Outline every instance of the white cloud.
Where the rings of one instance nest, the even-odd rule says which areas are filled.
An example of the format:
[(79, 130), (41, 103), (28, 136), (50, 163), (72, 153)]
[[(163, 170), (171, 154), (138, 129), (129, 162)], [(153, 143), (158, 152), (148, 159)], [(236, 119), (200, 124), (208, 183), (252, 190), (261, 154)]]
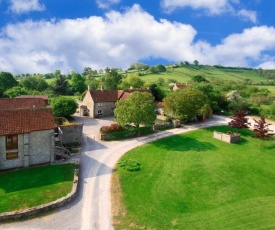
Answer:
[(119, 0), (96, 0), (96, 4), (97, 3), (99, 8), (107, 9), (112, 5), (117, 4), (121, 1)]
[(219, 14), (226, 11), (231, 10), (231, 5), (229, 1), (230, 0), (162, 0), (161, 4), (164, 9), (168, 11), (172, 11), (176, 9), (177, 8), (191, 7), (191, 8), (196, 10), (201, 9), (205, 10), (210, 14)]
[(240, 5), (240, 1), (238, 0), (162, 0), (161, 5), (164, 10), (168, 12), (171, 12), (178, 8), (182, 8), (189, 7), (195, 10), (204, 10), (207, 15), (219, 15), (225, 13), (229, 13), (232, 15), (234, 15), (246, 20), (250, 20), (251, 22), (256, 23), (257, 21), (257, 13), (254, 11), (244, 10), (246, 9), (237, 10), (235, 9), (235, 5)]
[(10, 0), (10, 2), (11, 4), (9, 9), (14, 13), (18, 14), (25, 13), (32, 11), (43, 11), (45, 8), (45, 6), (39, 3), (38, 0)]
[(275, 69), (275, 61), (270, 61), (262, 63), (256, 68), (269, 69)]
[(271, 27), (255, 27), (245, 30), (239, 34), (233, 34), (224, 39), (221, 44), (213, 46), (206, 41), (195, 41), (196, 31), (192, 26), (163, 19), (157, 22), (153, 16), (142, 10), (139, 5), (135, 5), (123, 13), (112, 11), (108, 13), (103, 17), (92, 17), (73, 20), (69, 19), (57, 21), (28, 21), (21, 23), (7, 25), (0, 33), (0, 71), (7, 71), (15, 73), (41, 73), (52, 72), (57, 69), (66, 73), (72, 69), (81, 73), (85, 66), (95, 69), (103, 69), (107, 67), (117, 67), (128, 68), (132, 63), (143, 59), (154, 58), (166, 59), (172, 62), (187, 61), (192, 62), (196, 59), (203, 64), (219, 64), (231, 66), (249, 66), (251, 61), (256, 62), (271, 61), (263, 55), (265, 51), (275, 50), (275, 29)]
[(246, 20), (248, 20), (254, 23), (258, 22), (257, 21), (257, 12), (253, 11), (251, 11), (243, 9), (237, 12), (238, 17), (239, 16)]

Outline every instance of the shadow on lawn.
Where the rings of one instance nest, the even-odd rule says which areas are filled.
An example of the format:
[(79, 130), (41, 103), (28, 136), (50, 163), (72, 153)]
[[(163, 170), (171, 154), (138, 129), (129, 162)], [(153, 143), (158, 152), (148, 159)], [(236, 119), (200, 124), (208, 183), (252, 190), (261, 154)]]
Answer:
[(2, 172), (0, 176), (1, 176), (0, 183), (0, 188), (4, 190), (6, 194), (7, 193), (16, 192), (23, 190), (31, 189), (36, 188), (62, 183), (69, 182), (73, 180), (74, 166), (69, 164), (65, 165), (60, 165), (48, 166), (36, 167), (25, 169), (21, 169), (13, 171)]
[(197, 139), (192, 138), (184, 136), (179, 135), (175, 136), (159, 140), (151, 144), (159, 148), (175, 151), (187, 151), (191, 150), (196, 151), (200, 151), (217, 150), (217, 147), (211, 143), (207, 142), (198, 141)]

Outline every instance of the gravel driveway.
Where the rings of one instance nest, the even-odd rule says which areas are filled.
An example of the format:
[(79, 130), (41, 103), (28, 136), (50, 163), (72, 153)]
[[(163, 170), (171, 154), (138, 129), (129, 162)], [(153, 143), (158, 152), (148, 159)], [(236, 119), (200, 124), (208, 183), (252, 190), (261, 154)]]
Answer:
[(196, 125), (184, 126), (180, 128), (169, 130), (143, 137), (123, 141), (103, 142), (99, 141), (97, 137), (99, 127), (112, 123), (112, 119), (108, 118), (102, 119), (93, 119), (82, 117), (76, 117), (76, 121), (84, 123), (83, 134), (83, 142), (81, 158), (81, 168), (79, 192), (75, 200), (71, 203), (53, 212), (42, 216), (27, 220), (19, 221), (12, 223), (1, 224), (0, 229), (24, 229), (29, 230), (33, 229), (37, 230), (42, 229), (72, 230), (81, 229), (85, 230), (96, 229), (108, 230), (113, 228), (111, 222), (110, 180), (113, 168), (118, 160), (124, 153), (137, 146), (165, 137), (204, 127), (227, 124), (229, 119), (225, 117), (215, 116), (214, 118), (202, 123)]

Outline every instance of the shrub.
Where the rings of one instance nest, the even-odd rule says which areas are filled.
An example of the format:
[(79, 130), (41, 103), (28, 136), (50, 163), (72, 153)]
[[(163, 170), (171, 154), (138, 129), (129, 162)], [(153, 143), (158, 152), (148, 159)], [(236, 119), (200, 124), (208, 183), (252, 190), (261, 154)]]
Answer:
[(101, 133), (107, 133), (121, 131), (125, 130), (123, 128), (123, 127), (115, 123), (114, 123), (109, 126), (102, 126), (100, 129)]
[(137, 162), (133, 160), (129, 159), (124, 159), (126, 160), (120, 160), (118, 163), (118, 167), (122, 168), (123, 169), (131, 172), (135, 171), (139, 171), (140, 169), (140, 163)]

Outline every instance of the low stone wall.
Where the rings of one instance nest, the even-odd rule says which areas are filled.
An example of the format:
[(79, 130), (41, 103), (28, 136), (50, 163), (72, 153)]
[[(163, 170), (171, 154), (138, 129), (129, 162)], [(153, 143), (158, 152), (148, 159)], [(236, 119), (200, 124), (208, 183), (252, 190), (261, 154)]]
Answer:
[(77, 124), (63, 125), (57, 126), (61, 129), (62, 133), (61, 135), (62, 143), (66, 145), (66, 144), (73, 143), (81, 143), (82, 139), (83, 125), (83, 123), (79, 123)]
[(159, 130), (168, 128), (173, 127), (172, 123), (170, 122), (165, 122), (167, 123), (157, 124), (153, 125), (153, 130)]
[(75, 171), (73, 185), (71, 192), (64, 197), (61, 198), (55, 201), (45, 204), (34, 207), (31, 208), (18, 211), (8, 212), (0, 214), (0, 221), (13, 220), (26, 217), (37, 215), (44, 212), (51, 210), (53, 210), (64, 205), (68, 203), (74, 199), (77, 193), (78, 185), (78, 179), (79, 169), (75, 169)]
[(234, 143), (240, 141), (240, 134), (225, 134), (220, 132), (214, 131), (213, 133), (213, 137), (216, 139), (218, 139), (228, 143)]

